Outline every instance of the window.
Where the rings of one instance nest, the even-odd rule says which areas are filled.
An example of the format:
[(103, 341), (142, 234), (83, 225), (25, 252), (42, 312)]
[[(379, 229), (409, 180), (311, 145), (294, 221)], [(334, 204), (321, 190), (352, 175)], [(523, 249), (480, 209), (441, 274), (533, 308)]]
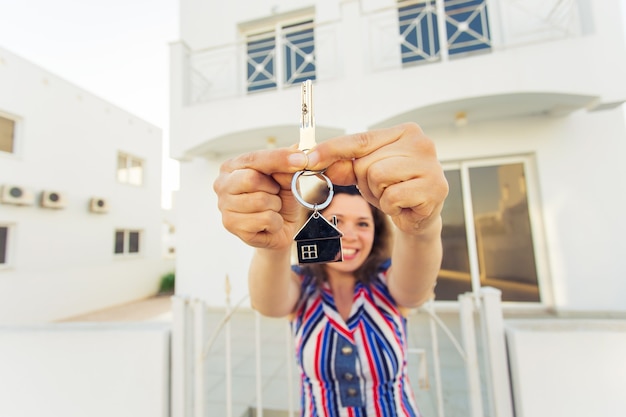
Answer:
[(140, 251), (140, 241), (141, 233), (139, 230), (135, 230), (117, 229), (115, 233), (114, 254), (138, 254)]
[(313, 20), (290, 24), (279, 24), (268, 30), (248, 35), (247, 40), (247, 92), (258, 91), (296, 84), (309, 79), (315, 80), (316, 74), (315, 69)]
[(8, 245), (9, 231), (9, 227), (4, 225), (0, 225), (0, 268), (7, 265), (8, 261)]
[(476, 163), (461, 163), (457, 169), (445, 170), (450, 189), (442, 215), (444, 224), (442, 234), (444, 256), (436, 290), (436, 300), (456, 300), (459, 294), (484, 286), (490, 286), (502, 290), (502, 301), (531, 302), (541, 302), (539, 287), (538, 264), (535, 254), (535, 241), (529, 207), (526, 176), (528, 161), (523, 158), (492, 162)]
[(300, 23), (283, 27), (284, 41), (283, 47), (284, 51), (285, 84), (290, 85), (300, 83), (308, 79), (315, 80), (314, 41), (313, 21), (308, 22)]
[(0, 115), (0, 152), (15, 153), (15, 138), (16, 122), (10, 118)]
[[(487, 8), (487, 0), (400, 0), (398, 8), (398, 17), (402, 63), (407, 64), (423, 61), (430, 61), (439, 60), (443, 54), (450, 55), (472, 52), (491, 48)], [(440, 36), (444, 36), (447, 41), (444, 45), (440, 45)]]
[(307, 260), (312, 259), (316, 259), (318, 258), (317, 251), (317, 245), (315, 244), (313, 245), (303, 245), (301, 248), (301, 258)]
[(436, 9), (434, 0), (423, 2), (401, 2), (398, 10), (399, 28), (401, 40), (401, 54), (403, 64), (419, 61), (437, 59), (440, 48), (437, 21)]
[(248, 91), (254, 91), (275, 88), (277, 85), (275, 75), (276, 71), (275, 67), (276, 43), (274, 31), (248, 37), (247, 50), (247, 67)]
[(445, 0), (446, 29), (448, 44), (448, 49), (450, 54), (457, 54), (487, 49), (491, 48), (487, 9), (487, 0)]
[(142, 185), (143, 181), (143, 162), (141, 159), (122, 153), (118, 153), (117, 172), (117, 178), (118, 182), (133, 185)]

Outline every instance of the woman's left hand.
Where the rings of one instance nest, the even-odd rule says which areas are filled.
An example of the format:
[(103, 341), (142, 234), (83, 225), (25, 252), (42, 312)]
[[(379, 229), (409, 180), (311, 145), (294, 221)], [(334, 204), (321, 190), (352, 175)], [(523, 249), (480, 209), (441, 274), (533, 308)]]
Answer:
[(432, 141), (426, 137), (419, 126), (413, 123), (407, 123), (395, 127), (333, 138), (318, 144), (308, 155), (307, 169), (312, 170), (326, 169), (325, 174), (335, 183), (339, 185), (356, 184), (366, 200), (390, 216), (397, 227), (406, 233), (419, 234), (433, 221), (440, 225), (439, 219), (442, 207), (448, 192), (448, 185), (441, 166), (437, 158), (435, 147)]

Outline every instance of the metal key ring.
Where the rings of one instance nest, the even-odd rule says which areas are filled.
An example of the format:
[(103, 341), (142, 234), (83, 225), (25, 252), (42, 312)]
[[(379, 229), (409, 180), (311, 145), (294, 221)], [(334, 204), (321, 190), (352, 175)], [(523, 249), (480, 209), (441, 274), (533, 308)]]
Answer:
[[(300, 204), (309, 209), (314, 211), (321, 210), (325, 209), (331, 202), (334, 194), (333, 185), (331, 181), (324, 173), (324, 171), (311, 171), (303, 170), (295, 173), (292, 179), (291, 188), (293, 194), (296, 199)], [(297, 189), (297, 179), (302, 175), (315, 175), (324, 179), (326, 182), (329, 189), (329, 194), (327, 198), (323, 203), (319, 204), (312, 204), (305, 201), (299, 193)]]

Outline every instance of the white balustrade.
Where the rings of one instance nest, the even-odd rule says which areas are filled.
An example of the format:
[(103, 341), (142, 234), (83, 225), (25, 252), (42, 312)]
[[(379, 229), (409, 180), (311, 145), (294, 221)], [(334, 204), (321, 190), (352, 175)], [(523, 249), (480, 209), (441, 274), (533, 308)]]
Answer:
[[(428, 315), (436, 405), (437, 417), (444, 417), (444, 404), (438, 333), (440, 329), (463, 361), (466, 370), (469, 413), (472, 417), (512, 417), (512, 402), (504, 333), (504, 328), (499, 290), (485, 286), (479, 293), (467, 293), (459, 296), (459, 317), (462, 339), (462, 343), (438, 316), (432, 300), (418, 310)], [(233, 417), (232, 374), (232, 351), (237, 347), (232, 345), (230, 321), (246, 297), (231, 307), (229, 292), (227, 298), (227, 307), (220, 322), (215, 326), (207, 321), (207, 307), (204, 301), (177, 296), (173, 297), (172, 372), (172, 417), (204, 417), (213, 414), (206, 399), (207, 371), (206, 363), (211, 354), (211, 349), (217, 339), (224, 336), (225, 373), (224, 380), (225, 387), (226, 417)], [(264, 348), (262, 338), (264, 321), (258, 313), (254, 313), (254, 354), (255, 366), (254, 379), (256, 416), (262, 416), (264, 407), (263, 397), (264, 383), (262, 372), (262, 355)], [(285, 340), (286, 362), (286, 408), (290, 415), (294, 415), (293, 397), (295, 392), (293, 373), (294, 355), (290, 328), (286, 322)], [(409, 366), (417, 366), (419, 390), (431, 389), (428, 374), (427, 352), (425, 348), (409, 346)], [(476, 336), (477, 325), (483, 337), (481, 345), (485, 363), (484, 388), (482, 384)], [(482, 389), (486, 391), (488, 413), (485, 414)], [(208, 327), (214, 327), (211, 336), (207, 337)]]

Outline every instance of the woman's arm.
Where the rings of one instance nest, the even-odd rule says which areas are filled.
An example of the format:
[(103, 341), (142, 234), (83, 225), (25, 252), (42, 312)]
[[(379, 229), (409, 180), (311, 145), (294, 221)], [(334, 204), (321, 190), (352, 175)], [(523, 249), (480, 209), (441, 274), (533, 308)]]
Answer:
[(256, 249), (251, 262), (248, 278), (248, 284), (252, 307), (261, 314), (272, 317), (283, 317), (291, 314), (299, 298), (300, 287), (299, 278), (291, 269), (290, 262), (290, 250)]
[(429, 225), (425, 227), (417, 235), (398, 230), (395, 235), (392, 256), (392, 264), (388, 277), (388, 286), (392, 296), (399, 306), (409, 308), (417, 307), (433, 297), (435, 284), (441, 264), (442, 256), (441, 229), (441, 217), (437, 216)]
[(252, 305), (262, 314), (272, 316), (284, 316), (290, 313), (298, 299), (299, 285), (296, 274), (291, 271), (290, 262), (290, 253), (293, 242), (293, 237), (299, 226), (300, 206), (293, 196), (290, 187), (291, 179), (294, 172), (305, 168), (306, 160), (305, 154), (294, 148), (256, 151), (226, 161), (221, 167), (220, 174), (214, 183), (214, 189), (218, 197), (218, 206), (222, 214), (222, 220), (224, 227), (247, 244), (256, 248), (249, 270), (249, 289)]

